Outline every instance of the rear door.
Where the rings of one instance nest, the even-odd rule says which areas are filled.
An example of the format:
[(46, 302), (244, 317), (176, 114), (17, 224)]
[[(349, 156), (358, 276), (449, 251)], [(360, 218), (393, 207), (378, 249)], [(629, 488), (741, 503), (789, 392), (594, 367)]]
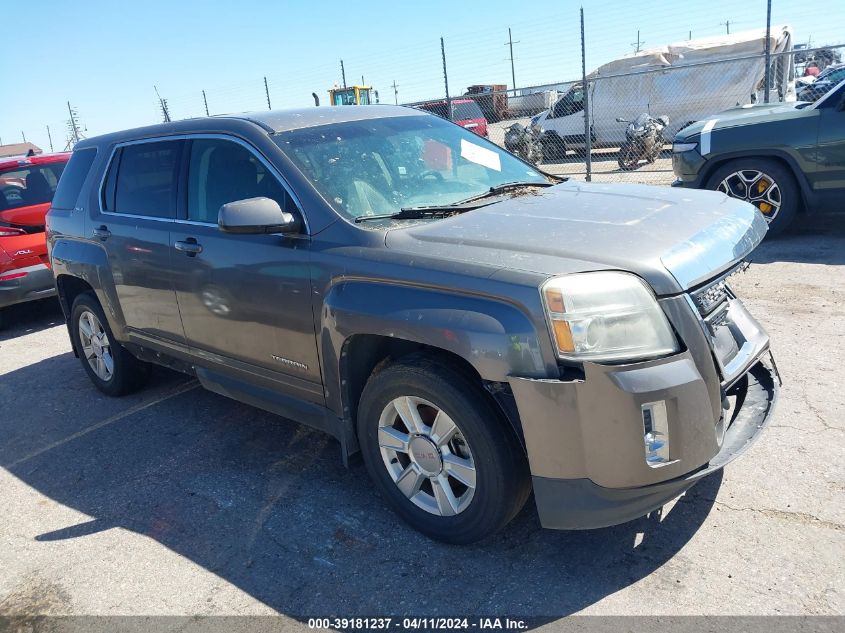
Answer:
[(171, 272), (170, 234), (176, 218), (178, 194), (178, 177), (184, 140), (163, 138), (119, 145), (115, 149), (102, 187), (100, 208), (93, 211), (91, 219), (92, 238), (101, 241), (107, 253), (116, 296), (123, 314), (128, 332), (166, 341), (183, 341), (184, 337)]

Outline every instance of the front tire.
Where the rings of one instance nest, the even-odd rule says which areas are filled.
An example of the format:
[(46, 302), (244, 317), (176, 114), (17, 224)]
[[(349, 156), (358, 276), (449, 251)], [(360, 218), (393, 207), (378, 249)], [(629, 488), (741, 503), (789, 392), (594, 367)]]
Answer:
[(371, 376), (362, 394), (358, 410), (358, 434), (365, 463), (370, 476), (394, 511), (414, 528), (436, 540), (459, 544), (471, 543), (487, 537), (507, 524), (523, 506), (530, 493), (530, 478), (525, 456), (513, 432), (479, 386), (451, 367), (422, 356), (409, 356)]
[(722, 192), (729, 196), (749, 202), (759, 209), (768, 222), (770, 235), (776, 235), (785, 231), (794, 220), (800, 204), (800, 190), (790, 170), (777, 161), (763, 158), (743, 158), (730, 161), (719, 167), (708, 179), (706, 188)]
[(78, 353), (84, 369), (95, 386), (102, 392), (110, 396), (122, 396), (137, 390), (145, 384), (150, 372), (150, 366), (134, 357), (131, 353), (116, 341), (98, 301), (92, 293), (83, 293), (76, 298), (71, 309), (70, 332), (73, 344)]

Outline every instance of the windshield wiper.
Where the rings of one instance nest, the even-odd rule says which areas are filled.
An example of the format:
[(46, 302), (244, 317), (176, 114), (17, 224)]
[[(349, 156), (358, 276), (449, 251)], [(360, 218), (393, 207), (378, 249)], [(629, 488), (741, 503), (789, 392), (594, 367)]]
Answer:
[(558, 183), (543, 182), (515, 181), (491, 187), (485, 192), (450, 204), (407, 207), (402, 208), (399, 212), (388, 214), (369, 215), (359, 216), (354, 219), (355, 223), (388, 219), (421, 219), (431, 217), (444, 217), (458, 213), (476, 209), (493, 203), (471, 204), (477, 201), (506, 192), (512, 189), (531, 187), (548, 187)]
[(457, 213), (471, 210), (485, 206), (491, 203), (473, 204), (466, 205), (468, 202), (472, 202), (475, 198), (446, 205), (436, 205), (409, 207), (401, 208), (398, 212), (387, 214), (367, 215), (359, 216), (354, 219), (355, 223), (388, 219), (402, 220), (409, 219), (418, 219), (440, 217), (446, 217)]

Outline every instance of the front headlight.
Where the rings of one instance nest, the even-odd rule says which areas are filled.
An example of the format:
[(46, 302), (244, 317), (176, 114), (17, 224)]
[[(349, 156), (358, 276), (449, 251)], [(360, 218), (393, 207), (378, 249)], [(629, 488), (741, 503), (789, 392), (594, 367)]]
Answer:
[(560, 358), (577, 361), (612, 362), (642, 360), (666, 355), (679, 351), (679, 346), (667, 319), (650, 288), (638, 277), (633, 274), (609, 271), (575, 274), (552, 278), (543, 284), (541, 290), (553, 340)]
[(672, 148), (673, 153), (681, 153), (689, 151), (695, 150), (698, 144), (696, 143), (682, 143), (674, 142)]

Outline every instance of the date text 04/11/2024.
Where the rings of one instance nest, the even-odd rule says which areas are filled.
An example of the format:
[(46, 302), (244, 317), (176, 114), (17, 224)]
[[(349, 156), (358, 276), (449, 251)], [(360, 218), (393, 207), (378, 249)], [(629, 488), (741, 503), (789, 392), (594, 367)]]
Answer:
[(309, 629), (360, 630), (387, 630), (392, 629), (415, 630), (525, 630), (528, 626), (523, 620), (510, 618), (484, 617), (473, 619), (466, 618), (416, 617), (395, 618), (389, 617), (357, 617), (353, 618), (312, 618), (307, 621)]

